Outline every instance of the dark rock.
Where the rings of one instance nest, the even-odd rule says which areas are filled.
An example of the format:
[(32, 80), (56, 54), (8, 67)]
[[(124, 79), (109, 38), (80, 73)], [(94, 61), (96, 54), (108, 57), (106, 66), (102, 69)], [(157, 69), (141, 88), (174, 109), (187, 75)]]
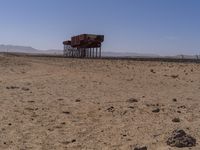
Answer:
[(76, 142), (76, 139), (74, 139), (71, 141), (72, 143)]
[(132, 106), (130, 106), (127, 108), (134, 109), (134, 107)]
[(76, 99), (75, 102), (81, 102), (81, 100), (80, 99)]
[(147, 107), (150, 107), (150, 104), (146, 104)]
[(60, 101), (63, 101), (65, 99), (62, 98), (60, 98), (56, 100)]
[(153, 73), (156, 73), (153, 69), (149, 70)]
[(180, 148), (187, 147), (192, 147), (196, 145), (196, 139), (189, 135), (184, 132), (186, 131), (179, 129), (173, 131), (171, 136), (169, 137), (167, 141), (167, 145), (168, 145), (172, 147), (176, 147)]
[(70, 114), (70, 112), (66, 111), (61, 112), (65, 114)]
[(77, 142), (76, 141), (76, 139), (74, 139), (70, 141), (66, 141), (62, 142), (62, 144), (67, 145), (71, 143)]
[(176, 122), (176, 123), (180, 122), (180, 119), (179, 118), (176, 118), (172, 119), (172, 122)]
[(34, 103), (36, 101), (31, 100), (27, 102), (31, 103)]
[(178, 109), (181, 109), (179, 108), (184, 109), (187, 107), (184, 105), (180, 106), (179, 105)]
[(24, 87), (20, 88), (24, 91), (29, 91), (31, 89)]
[(177, 99), (175, 98), (174, 97), (173, 102), (177, 102)]
[(11, 87), (6, 87), (6, 89), (19, 89), (19, 87), (15, 86), (9, 86)]
[(155, 109), (151, 111), (155, 113), (161, 112), (160, 111), (160, 109), (158, 108)]
[(115, 110), (113, 106), (112, 106), (107, 109), (109, 113), (110, 112), (114, 112)]
[(147, 150), (147, 147), (145, 146), (141, 146), (143, 147), (135, 147), (134, 150)]
[(132, 103), (138, 102), (138, 100), (134, 98), (131, 98), (127, 100), (127, 102)]
[(179, 77), (179, 75), (171, 75), (172, 79), (173, 77), (174, 79)]

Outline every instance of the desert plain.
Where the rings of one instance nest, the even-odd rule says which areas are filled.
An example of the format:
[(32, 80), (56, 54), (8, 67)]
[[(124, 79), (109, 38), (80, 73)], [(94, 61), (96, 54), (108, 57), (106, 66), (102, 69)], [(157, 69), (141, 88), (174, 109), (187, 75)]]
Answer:
[[(200, 150), (200, 64), (196, 63), (185, 63), (146, 61), (116, 60), (73, 59), (65, 58), (41, 57), (11, 56), (0, 54), (0, 149), (3, 150), (133, 150), (138, 145), (145, 146), (150, 150)], [(174, 129), (182, 129), (192, 136), (196, 138), (197, 142), (196, 146), (189, 148), (179, 148), (167, 146), (166, 142), (171, 133)], [(179, 121), (171, 121), (176, 117)]]

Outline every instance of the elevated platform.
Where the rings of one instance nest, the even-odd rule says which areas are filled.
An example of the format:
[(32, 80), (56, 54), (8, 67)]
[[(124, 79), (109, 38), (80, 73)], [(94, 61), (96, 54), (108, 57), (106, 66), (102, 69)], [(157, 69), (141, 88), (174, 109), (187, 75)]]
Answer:
[(104, 40), (104, 36), (102, 35), (86, 34), (82, 34), (80, 35), (71, 37), (71, 42), (70, 40), (66, 41), (63, 42), (64, 48), (64, 56), (67, 57), (84, 58), (84, 57), (89, 58), (100, 58), (101, 56), (101, 44)]

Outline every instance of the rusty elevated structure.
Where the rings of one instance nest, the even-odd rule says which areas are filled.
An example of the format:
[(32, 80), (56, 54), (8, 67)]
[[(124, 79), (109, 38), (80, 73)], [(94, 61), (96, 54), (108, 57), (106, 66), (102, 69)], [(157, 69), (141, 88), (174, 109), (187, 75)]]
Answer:
[(104, 40), (104, 35), (86, 34), (82, 34), (80, 35), (71, 37), (71, 40), (65, 41), (63, 42), (64, 48), (64, 55), (65, 57), (80, 58), (101, 58), (101, 49), (102, 43)]

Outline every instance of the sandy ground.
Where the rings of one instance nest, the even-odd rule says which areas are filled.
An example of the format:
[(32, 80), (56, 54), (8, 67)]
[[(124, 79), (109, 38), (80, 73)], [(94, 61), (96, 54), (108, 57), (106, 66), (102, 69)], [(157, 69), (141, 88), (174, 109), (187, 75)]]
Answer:
[[(51, 58), (17, 57), (8, 57), (0, 55), (0, 150), (77, 150), (81, 149), (86, 150), (133, 150), (136, 144), (148, 146), (148, 150), (173, 150), (178, 149), (167, 146), (166, 141), (173, 130), (179, 128), (183, 129), (197, 139), (197, 146), (190, 149), (195, 150), (200, 150), (200, 64), (184, 63), (149, 62), (110, 60), (90, 60)], [(180, 123), (175, 123), (171, 121), (176, 117), (180, 118)], [(152, 112), (152, 110), (159, 108), (160, 112)], [(185, 150), (190, 148), (181, 148)], [(177, 99), (176, 103), (173, 99)]]

